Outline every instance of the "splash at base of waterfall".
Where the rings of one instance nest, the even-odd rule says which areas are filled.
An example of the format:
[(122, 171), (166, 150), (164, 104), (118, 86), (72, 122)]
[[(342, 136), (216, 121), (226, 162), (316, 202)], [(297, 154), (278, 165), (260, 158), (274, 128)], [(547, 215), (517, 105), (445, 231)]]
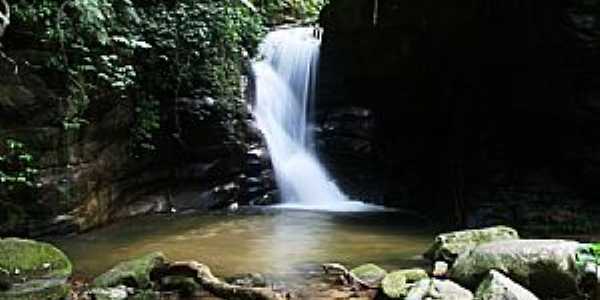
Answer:
[(256, 99), (254, 113), (258, 126), (264, 135), (271, 157), (276, 179), (284, 204), (276, 207), (283, 208), (309, 210), (342, 211), (362, 211), (381, 210), (380, 207), (349, 200), (333, 181), (317, 158), (310, 145), (313, 139), (308, 125), (310, 117), (309, 113), (314, 101), (319, 54), (320, 40), (313, 38), (313, 28), (293, 28), (280, 30), (268, 34), (261, 45), (260, 52), (263, 60), (255, 62), (253, 66), (256, 82)]

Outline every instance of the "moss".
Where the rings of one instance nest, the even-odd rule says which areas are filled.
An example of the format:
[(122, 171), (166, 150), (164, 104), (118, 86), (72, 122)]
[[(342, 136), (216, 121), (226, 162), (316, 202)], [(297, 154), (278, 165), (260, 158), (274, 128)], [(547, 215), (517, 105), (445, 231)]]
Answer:
[(50, 244), (28, 240), (12, 238), (0, 240), (0, 268), (8, 271), (14, 274), (16, 270), (20, 277), (29, 278), (43, 277), (46, 278), (65, 278), (70, 276), (72, 272), (72, 264), (63, 252)]
[(40, 280), (38, 281), (31, 281), (24, 284), (14, 286), (11, 290), (4, 292), (0, 292), (0, 300), (61, 300), (66, 298), (69, 294), (71, 289), (69, 284), (66, 283), (66, 280)]
[(434, 260), (442, 260), (452, 262), (456, 259), (457, 256), (474, 248), (479, 245), (494, 241), (519, 239), (519, 234), (515, 229), (505, 226), (496, 226), (488, 228), (452, 232), (441, 234), (437, 236), (434, 243), (424, 255), (427, 258)]
[(386, 276), (387, 272), (385, 270), (374, 264), (365, 264), (351, 270), (351, 273), (360, 279), (370, 284), (374, 284), (375, 285), (380, 283), (382, 279)]
[(387, 274), (381, 283), (384, 294), (388, 297), (392, 299), (397, 299), (404, 298), (408, 292), (407, 279), (406, 275), (401, 271), (398, 271)]
[(93, 286), (98, 287), (112, 287), (120, 285), (123, 285), (136, 288), (151, 288), (153, 284), (150, 278), (150, 272), (156, 267), (161, 265), (165, 262), (165, 258), (163, 254), (159, 252), (154, 252), (132, 260), (123, 262), (117, 265), (107, 272), (103, 274), (94, 280)]

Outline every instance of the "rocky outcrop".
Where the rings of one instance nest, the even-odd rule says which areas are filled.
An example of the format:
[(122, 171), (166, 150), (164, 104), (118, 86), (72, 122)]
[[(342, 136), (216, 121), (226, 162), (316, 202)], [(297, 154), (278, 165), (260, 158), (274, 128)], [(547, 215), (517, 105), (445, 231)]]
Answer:
[(577, 251), (583, 246), (579, 243), (573, 241), (555, 240), (507, 240), (491, 242), (481, 245), (470, 251), (459, 256), (450, 270), (449, 277), (459, 283), (471, 288), (476, 288), (492, 269), (500, 271), (513, 280), (527, 288), (541, 297), (566, 297), (579, 293), (579, 287), (583, 272), (577, 267), (576, 256)]
[(71, 289), (67, 281), (72, 272), (72, 264), (63, 252), (49, 244), (27, 240), (10, 238), (8, 239), (0, 239), (0, 299), (5, 300), (26, 300), (35, 299), (62, 300), (68, 295)]
[[(364, 192), (353, 188), (373, 181), (377, 194), (367, 198), (390, 205), (416, 208), (473, 226), (533, 222), (549, 225), (555, 224), (545, 216), (528, 216), (536, 207), (553, 208), (552, 212), (574, 224), (580, 224), (587, 211), (600, 192), (591, 179), (600, 174), (599, 143), (593, 130), (600, 121), (598, 79), (600, 75), (598, 9), (597, 1), (548, 3), (540, 0), (525, 3), (489, 1), (485, 0), (466, 3), (426, 1), (387, 1), (361, 0), (354, 1), (334, 0), (322, 12), (320, 22), (324, 28), (317, 109), (319, 134), (316, 142), (323, 145), (323, 157), (344, 189), (359, 196)], [(369, 130), (328, 126), (339, 123), (346, 116), (345, 124), (365, 125)], [(471, 213), (479, 207), (486, 207), (486, 213)], [(370, 115), (351, 113), (347, 111), (366, 111)], [(492, 218), (499, 204), (504, 208)], [(559, 212), (578, 212), (570, 216)]]

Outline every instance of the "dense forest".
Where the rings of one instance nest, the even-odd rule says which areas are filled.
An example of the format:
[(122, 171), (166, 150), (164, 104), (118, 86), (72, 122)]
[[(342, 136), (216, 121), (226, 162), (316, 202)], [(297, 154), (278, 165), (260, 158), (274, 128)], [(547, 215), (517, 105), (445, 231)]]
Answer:
[(447, 1), (349, 0), (0, 0), (0, 300), (245, 299), (600, 299), (600, 201), (600, 0), (528, 1), (467, 0)]

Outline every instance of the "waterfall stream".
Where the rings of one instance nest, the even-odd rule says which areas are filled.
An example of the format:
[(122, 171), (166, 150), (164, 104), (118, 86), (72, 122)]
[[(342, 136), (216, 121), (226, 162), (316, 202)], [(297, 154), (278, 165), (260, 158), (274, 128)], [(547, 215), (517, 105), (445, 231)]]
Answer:
[(310, 116), (309, 110), (314, 103), (320, 44), (320, 40), (313, 37), (313, 28), (291, 28), (272, 32), (267, 35), (260, 48), (261, 60), (254, 63), (253, 67), (256, 78), (256, 99), (254, 113), (258, 126), (263, 133), (269, 149), (278, 184), (284, 204), (280, 205), (291, 208), (339, 211), (355, 211), (371, 209), (375, 207), (356, 201), (349, 201), (347, 197), (331, 179), (311, 148), (312, 134), (308, 127)]

